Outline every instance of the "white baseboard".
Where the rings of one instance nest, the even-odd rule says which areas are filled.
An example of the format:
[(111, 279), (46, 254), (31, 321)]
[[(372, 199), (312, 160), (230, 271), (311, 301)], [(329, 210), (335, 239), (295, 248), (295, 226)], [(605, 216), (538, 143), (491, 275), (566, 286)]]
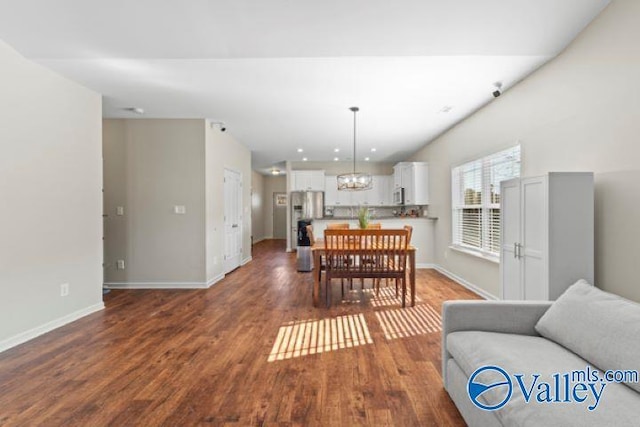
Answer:
[(265, 240), (271, 239), (271, 237), (265, 236), (262, 237), (257, 239), (252, 240), (254, 245)]
[(434, 269), (454, 281), (473, 292), (487, 300), (499, 300), (499, 298), (466, 280), (450, 272), (442, 267), (438, 265), (434, 265)]
[(252, 257), (250, 256), (242, 260), (241, 265), (242, 266), (243, 266), (252, 261)]
[(437, 267), (437, 265), (436, 264), (428, 263), (416, 263), (416, 269), (436, 269)]
[(104, 309), (104, 303), (101, 302), (74, 312), (60, 318), (56, 319), (4, 340), (0, 342), (0, 352), (4, 351), (21, 344), (60, 327), (93, 313)]
[(207, 288), (211, 287), (212, 286), (223, 279), (224, 279), (225, 275), (224, 272), (213, 278), (208, 280), (207, 283)]
[[(209, 288), (216, 283), (224, 279), (225, 275), (223, 272), (218, 275), (209, 279), (205, 282), (105, 282), (104, 286), (110, 289), (186, 289), (204, 289)], [(251, 256), (244, 263), (251, 261)]]
[(201, 289), (208, 288), (210, 285), (206, 282), (105, 282), (104, 286), (110, 289)]

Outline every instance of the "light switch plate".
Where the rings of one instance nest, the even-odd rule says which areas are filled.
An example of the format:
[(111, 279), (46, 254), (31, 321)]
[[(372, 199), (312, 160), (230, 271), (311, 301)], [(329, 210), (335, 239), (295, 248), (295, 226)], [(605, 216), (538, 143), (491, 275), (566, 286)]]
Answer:
[(186, 206), (182, 205), (175, 205), (174, 208), (174, 213), (177, 214), (186, 214)]
[(124, 207), (122, 206), (117, 206), (116, 211), (116, 215), (120, 216), (124, 215)]

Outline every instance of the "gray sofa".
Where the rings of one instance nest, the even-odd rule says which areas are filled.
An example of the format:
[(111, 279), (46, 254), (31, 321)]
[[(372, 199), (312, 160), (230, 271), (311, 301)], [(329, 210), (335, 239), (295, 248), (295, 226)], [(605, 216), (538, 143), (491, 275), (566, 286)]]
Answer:
[[(640, 384), (634, 371), (640, 371), (640, 305), (600, 290), (580, 280), (565, 292), (556, 302), (496, 301), (448, 301), (443, 304), (442, 370), (444, 386), (469, 426), (640, 426)], [(612, 376), (613, 381), (603, 378), (608, 370)]]

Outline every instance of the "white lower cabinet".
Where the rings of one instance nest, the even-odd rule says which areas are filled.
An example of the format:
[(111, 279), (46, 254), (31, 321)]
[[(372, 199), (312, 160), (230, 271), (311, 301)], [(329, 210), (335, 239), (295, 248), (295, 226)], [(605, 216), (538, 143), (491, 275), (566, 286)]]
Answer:
[(568, 287), (579, 279), (584, 279), (594, 284), (594, 189), (592, 173), (553, 172), (540, 177), (520, 178), (504, 181), (500, 184), (501, 210), (501, 250), (500, 267), (502, 298), (508, 300), (555, 300)]

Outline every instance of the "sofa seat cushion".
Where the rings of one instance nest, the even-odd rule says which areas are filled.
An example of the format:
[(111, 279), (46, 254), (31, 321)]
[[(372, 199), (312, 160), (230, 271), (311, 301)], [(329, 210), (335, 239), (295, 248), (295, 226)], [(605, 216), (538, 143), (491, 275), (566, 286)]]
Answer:
[[(596, 398), (590, 393), (584, 402), (564, 402), (564, 385), (560, 386), (561, 394), (558, 398), (560, 402), (539, 403), (536, 397), (544, 388), (538, 388), (543, 382), (551, 385), (549, 395), (552, 400), (556, 399), (555, 387), (553, 374), (558, 373), (562, 374), (574, 371), (585, 371), (588, 365), (592, 369), (596, 369), (583, 359), (559, 345), (542, 337), (475, 331), (459, 331), (447, 335), (446, 348), (468, 378), (477, 369), (484, 366), (498, 366), (509, 374), (512, 384), (513, 393), (508, 403), (494, 412), (504, 426), (614, 425), (618, 426), (637, 425), (640, 418), (640, 395), (623, 384), (606, 383), (597, 403), (592, 411), (587, 408), (596, 404)], [(540, 374), (528, 404), (514, 374), (523, 374), (522, 381), (526, 390), (530, 389), (533, 382), (532, 374)], [(495, 388), (484, 392), (488, 403), (499, 402), (505, 391)], [(502, 379), (499, 374), (489, 371), (481, 380), (491, 382), (493, 379), (497, 382)], [(596, 382), (595, 388), (600, 393), (601, 382)]]

